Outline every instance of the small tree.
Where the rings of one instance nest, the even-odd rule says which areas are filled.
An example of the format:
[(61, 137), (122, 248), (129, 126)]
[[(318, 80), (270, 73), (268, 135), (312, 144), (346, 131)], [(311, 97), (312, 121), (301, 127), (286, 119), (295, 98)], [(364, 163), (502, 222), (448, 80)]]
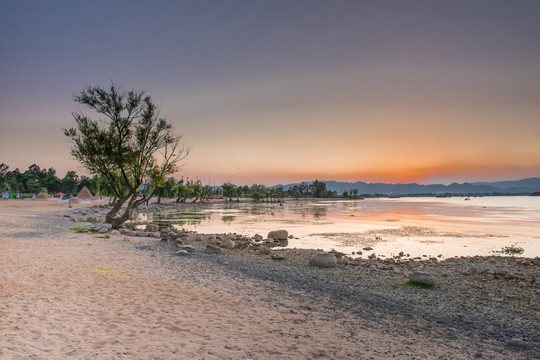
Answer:
[[(93, 120), (81, 113), (72, 113), (78, 127), (64, 130), (64, 134), (74, 142), (71, 153), (90, 173), (104, 178), (107, 182), (107, 189), (116, 197), (116, 201), (106, 217), (106, 222), (111, 223), (115, 229), (129, 219), (134, 209), (151, 198), (156, 187), (152, 186), (153, 182), (160, 181), (176, 171), (179, 162), (190, 152), (180, 145), (181, 136), (174, 134), (172, 124), (159, 117), (151, 98), (143, 92), (125, 91), (112, 85), (109, 91), (96, 87), (89, 87), (73, 98), (76, 102), (94, 110), (104, 118)], [(141, 184), (147, 184), (151, 190), (141, 194), (140, 189)], [(126, 204), (122, 213), (120, 210)]]
[(259, 202), (259, 201), (267, 196), (267, 190), (265, 186), (261, 184), (253, 184), (250, 188), (250, 195), (252, 198), (254, 202)]
[(232, 201), (232, 198), (237, 196), (238, 191), (237, 190), (236, 186), (230, 182), (226, 182), (221, 186), (222, 192), (222, 194), (225, 199), (225, 201)]

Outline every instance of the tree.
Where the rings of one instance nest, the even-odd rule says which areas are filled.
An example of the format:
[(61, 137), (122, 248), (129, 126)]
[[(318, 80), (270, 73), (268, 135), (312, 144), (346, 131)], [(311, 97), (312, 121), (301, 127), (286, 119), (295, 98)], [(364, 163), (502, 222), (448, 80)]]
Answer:
[(167, 180), (163, 182), (159, 182), (158, 186), (156, 190), (156, 193), (158, 197), (157, 203), (160, 204), (161, 198), (162, 197), (170, 198), (175, 197), (174, 189), (176, 184), (175, 180), (172, 177), (167, 179)]
[(78, 175), (73, 171), (68, 171), (62, 180), (61, 179), (62, 183), (63, 192), (66, 194), (76, 194), (77, 192)]
[(261, 184), (253, 184), (250, 188), (250, 195), (255, 203), (259, 201), (267, 196), (267, 190), (265, 186)]
[(321, 195), (326, 189), (326, 184), (323, 182), (316, 180), (315, 180), (311, 186), (310, 188), (311, 192), (312, 195), (316, 198), (322, 197), (322, 195)]
[(271, 198), (275, 201), (281, 201), (284, 197), (284, 191), (282, 186), (280, 186), (271, 189), (270, 194)]
[(128, 220), (134, 209), (152, 197), (156, 187), (150, 186), (148, 192), (141, 193), (140, 188), (143, 184), (151, 185), (156, 181), (176, 172), (179, 161), (188, 156), (189, 150), (180, 145), (181, 136), (175, 134), (172, 124), (160, 117), (150, 97), (143, 92), (128, 91), (118, 88), (113, 84), (109, 91), (96, 87), (89, 87), (74, 97), (74, 101), (97, 112), (102, 118), (98, 120), (92, 120), (81, 112), (72, 114), (77, 125), (76, 128), (65, 129), (64, 133), (74, 144), (70, 152), (90, 173), (104, 178), (108, 182), (107, 187), (113, 193), (117, 200), (107, 215), (105, 220), (116, 228)]
[(222, 190), (222, 194), (225, 199), (225, 201), (232, 201), (232, 198), (237, 196), (238, 191), (237, 190), (236, 186), (230, 182), (226, 182), (221, 186)]
[(184, 184), (184, 179), (182, 178), (177, 182), (175, 186), (174, 191), (176, 198), (176, 203), (182, 202), (183, 203), (189, 198), (191, 198), (193, 194), (193, 190), (188, 184)]
[(0, 163), (0, 190), (2, 190), (3, 191), (7, 189), (8, 185), (7, 180), (8, 180), (7, 173), (9, 166), (4, 163)]

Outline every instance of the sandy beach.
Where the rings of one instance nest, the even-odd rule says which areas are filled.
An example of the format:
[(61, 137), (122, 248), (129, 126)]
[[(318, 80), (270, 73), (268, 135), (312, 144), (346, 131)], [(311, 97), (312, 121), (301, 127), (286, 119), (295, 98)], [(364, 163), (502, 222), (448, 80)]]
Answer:
[[(71, 209), (51, 201), (27, 201), (7, 200), (0, 203), (0, 359), (303, 359), (531, 359), (540, 357), (538, 325), (540, 310), (537, 296), (540, 284), (534, 283), (540, 264), (539, 259), (528, 259), (526, 263), (494, 259), (493, 264), (504, 261), (511, 274), (523, 274), (523, 279), (505, 280), (480, 271), (462, 281), (464, 274), (448, 279), (448, 269), (454, 269), (451, 261), (439, 278), (440, 288), (435, 290), (400, 287), (395, 284), (404, 279), (409, 268), (388, 271), (377, 264), (326, 269), (312, 268), (294, 263), (308, 253), (292, 256), (280, 263), (245, 252), (226, 252), (217, 256), (198, 252), (188, 257), (174, 256), (171, 244), (155, 239), (143, 239), (151, 246), (145, 250), (138, 248), (142, 238), (120, 235), (104, 238), (94, 234), (78, 234), (68, 230), (74, 223), (72, 213), (94, 206), (77, 204)], [(496, 301), (488, 303), (502, 308), (494, 318), (469, 316), (470, 297), (459, 300), (459, 290), (451, 286), (464, 288)], [(516, 303), (500, 302), (495, 289), (502, 287), (500, 281), (506, 281), (505, 288), (523, 296)], [(443, 265), (431, 263), (421, 267), (437, 275)], [(460, 306), (464, 308), (461, 319), (455, 312)], [(456, 262), (456, 272), (464, 269)], [(522, 338), (523, 344), (510, 341)]]

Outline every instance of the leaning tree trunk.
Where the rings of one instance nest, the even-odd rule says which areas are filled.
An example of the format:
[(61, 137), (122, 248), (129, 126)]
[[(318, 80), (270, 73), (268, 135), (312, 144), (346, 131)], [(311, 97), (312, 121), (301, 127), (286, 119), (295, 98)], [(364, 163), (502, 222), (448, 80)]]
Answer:
[[(138, 204), (136, 202), (137, 194), (133, 194), (130, 199), (130, 196), (123, 198), (118, 198), (116, 203), (106, 216), (105, 221), (111, 224), (114, 229), (118, 229), (122, 224), (128, 220), (131, 216)], [(123, 206), (129, 198), (129, 201), (126, 206), (121, 215), (117, 217), (117, 214), (121, 212)]]

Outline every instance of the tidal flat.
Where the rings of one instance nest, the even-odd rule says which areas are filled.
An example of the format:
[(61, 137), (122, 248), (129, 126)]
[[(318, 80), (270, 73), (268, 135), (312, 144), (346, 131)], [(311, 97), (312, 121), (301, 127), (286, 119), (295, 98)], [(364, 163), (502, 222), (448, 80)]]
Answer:
[(371, 254), (361, 250), (369, 245), (378, 256), (391, 257), (403, 252), (413, 257), (431, 257), (440, 255), (444, 257), (480, 255), (485, 256), (496, 254), (504, 247), (513, 246), (524, 248), (523, 256), (532, 257), (540, 256), (540, 197), (521, 196), (502, 197), (473, 197), (466, 201), (464, 197), (443, 198), (413, 198), (349, 200), (311, 199), (287, 200), (283, 203), (255, 203), (245, 200), (240, 202), (200, 204), (166, 204), (158, 206), (141, 207), (140, 212), (141, 219), (150, 220), (163, 226), (205, 233), (234, 233), (250, 236), (258, 233), (264, 236), (271, 230), (285, 229), (294, 237), (289, 241), (288, 248), (333, 250), (365, 258)]

